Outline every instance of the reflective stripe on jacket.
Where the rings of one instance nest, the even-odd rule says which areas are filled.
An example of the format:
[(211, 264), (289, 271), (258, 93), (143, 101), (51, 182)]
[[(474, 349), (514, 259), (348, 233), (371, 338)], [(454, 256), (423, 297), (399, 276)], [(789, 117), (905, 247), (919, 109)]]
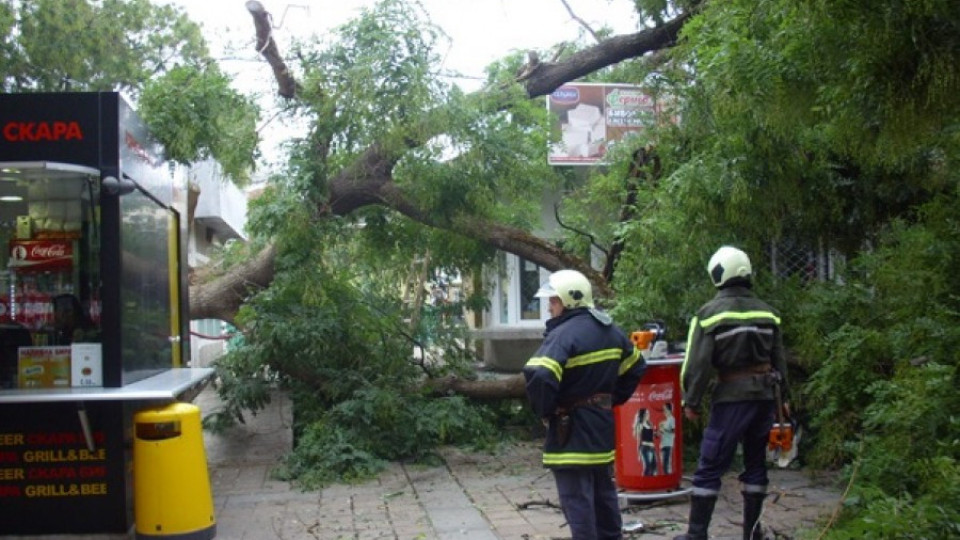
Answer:
[(585, 307), (564, 311), (561, 315), (548, 321), (544, 340), (539, 349), (523, 368), (528, 399), (537, 417), (549, 420), (547, 436), (544, 445), (543, 462), (545, 466), (556, 467), (604, 465), (613, 462), (615, 445), (613, 412), (610, 408), (597, 405), (572, 406), (570, 435), (565, 445), (561, 445), (557, 431), (557, 411), (597, 394), (610, 394), (613, 405), (622, 404), (632, 395), (645, 369), (645, 363), (629, 338), (615, 325), (605, 325), (597, 321)]
[[(698, 408), (716, 372), (731, 374), (744, 372), (763, 364), (769, 364), (784, 377), (783, 387), (786, 391), (786, 365), (783, 349), (779, 314), (770, 306), (758, 298), (749, 288), (735, 286), (720, 290), (712, 300), (702, 306), (690, 323), (684, 361), (681, 373), (684, 406)], [(763, 375), (749, 375), (715, 385), (712, 399), (714, 403), (775, 398), (773, 387)]]

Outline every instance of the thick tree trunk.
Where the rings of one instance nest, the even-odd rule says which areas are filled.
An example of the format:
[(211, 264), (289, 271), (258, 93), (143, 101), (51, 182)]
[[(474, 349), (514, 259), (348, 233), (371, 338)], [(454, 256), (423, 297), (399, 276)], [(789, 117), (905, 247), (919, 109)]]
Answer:
[(233, 323), (237, 312), (242, 304), (254, 291), (267, 287), (273, 279), (275, 250), (274, 245), (269, 245), (245, 263), (231, 268), (223, 275), (209, 282), (191, 286), (189, 291), (190, 307), (190, 318), (195, 319), (213, 318)]
[(432, 379), (427, 382), (427, 386), (434, 395), (444, 395), (455, 394), (478, 400), (495, 400), (525, 397), (525, 382), (522, 375), (517, 375), (487, 380), (465, 380), (454, 377), (446, 377), (438, 379)]

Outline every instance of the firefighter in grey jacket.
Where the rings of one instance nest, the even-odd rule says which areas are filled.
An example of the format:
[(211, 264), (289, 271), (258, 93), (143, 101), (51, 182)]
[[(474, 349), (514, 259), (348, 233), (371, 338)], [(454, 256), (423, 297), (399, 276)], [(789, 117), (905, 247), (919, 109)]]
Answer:
[(709, 386), (716, 379), (712, 394), (709, 422), (703, 434), (698, 465), (693, 478), (688, 532), (674, 540), (707, 540), (709, 524), (721, 485), (721, 477), (730, 468), (738, 443), (743, 445), (744, 471), (739, 475), (743, 499), (743, 539), (760, 540), (764, 537), (759, 522), (768, 482), (766, 466), (766, 447), (776, 412), (776, 386), (786, 395), (786, 366), (783, 351), (779, 314), (751, 291), (752, 268), (748, 255), (737, 248), (724, 245), (713, 255), (706, 268), (718, 292), (714, 298), (702, 306), (691, 321), (682, 373), (684, 415), (691, 420), (699, 418), (701, 404)]
[(542, 463), (553, 471), (562, 508), (574, 540), (612, 540), (621, 538), (622, 521), (616, 488), (613, 482), (611, 467), (615, 452), (614, 416), (612, 406), (622, 404), (632, 395), (645, 369), (645, 364), (632, 342), (612, 321), (608, 315), (594, 308), (591, 285), (584, 275), (574, 270), (560, 270), (552, 274), (536, 293), (536, 297), (549, 299), (550, 314), (543, 343), (523, 369), (527, 395), (532, 409), (548, 426)]

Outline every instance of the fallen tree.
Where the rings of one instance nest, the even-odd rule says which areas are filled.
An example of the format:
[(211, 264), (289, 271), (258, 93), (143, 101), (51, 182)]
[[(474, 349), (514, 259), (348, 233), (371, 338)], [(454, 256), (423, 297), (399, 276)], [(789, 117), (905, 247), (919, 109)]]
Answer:
[[(372, 143), (348, 166), (332, 177), (324, 180), (324, 197), (317, 203), (312, 215), (316, 221), (350, 215), (369, 206), (385, 208), (423, 225), (441, 229), (473, 239), (501, 251), (517, 255), (546, 269), (573, 268), (585, 273), (594, 285), (598, 298), (611, 296), (610, 282), (619, 248), (615, 246), (602, 271), (594, 269), (589, 260), (566, 251), (529, 231), (466, 213), (440, 217), (422, 205), (395, 181), (394, 169), (403, 154), (442, 134), (443, 123), (431, 120), (443, 111), (428, 111), (412, 122), (418, 127), (408, 133), (403, 145)], [(527, 62), (511, 81), (482, 90), (468, 97), (486, 110), (501, 110), (509, 105), (509, 92), (519, 85), (529, 99), (547, 95), (563, 84), (620, 62), (671, 47), (690, 15), (682, 14), (663, 24), (628, 35), (613, 36), (562, 58), (542, 62), (534, 52), (527, 55)], [(216, 277), (190, 285), (191, 318), (216, 318), (232, 322), (246, 298), (269, 285), (274, 277), (277, 248), (271, 244), (241, 264)], [(288, 100), (297, 101), (301, 87), (281, 54), (274, 37), (269, 13), (259, 1), (251, 0), (245, 4), (253, 20), (257, 38), (257, 50), (268, 63), (277, 82), (278, 94)], [(524, 393), (522, 377), (516, 376), (489, 380), (467, 380), (457, 377), (428, 379), (427, 386), (434, 395), (455, 394), (482, 400), (522, 397)], [(312, 158), (320, 162), (327, 160), (331, 141), (327, 139), (314, 144), (315, 154)], [(631, 169), (631, 175), (638, 175), (649, 156), (638, 153), (637, 158), (643, 163)], [(629, 219), (633, 212), (626, 208), (634, 200), (627, 196), (621, 219)], [(302, 372), (298, 378), (302, 381), (311, 379)]]
[[(524, 230), (465, 216), (450, 223), (440, 223), (405, 195), (392, 179), (392, 168), (399, 157), (398, 151), (373, 144), (351, 167), (329, 181), (326, 188), (329, 195), (315, 215), (317, 220), (332, 216), (344, 216), (370, 205), (386, 207), (424, 225), (447, 228), (457, 233), (480, 240), (497, 249), (520, 256), (547, 269), (574, 268), (588, 276), (596, 287), (598, 296), (610, 295), (608, 276), (593, 269), (589, 262), (565, 252), (550, 242)], [(546, 95), (565, 83), (611, 65), (672, 46), (690, 14), (683, 14), (662, 25), (632, 34), (612, 37), (556, 62), (542, 62), (533, 58), (523, 70), (523, 79), (517, 80), (530, 98)], [(232, 322), (236, 312), (253, 289), (267, 286), (272, 279), (275, 248), (269, 245), (246, 263), (209, 281), (191, 286), (191, 317), (196, 319), (213, 317)], [(253, 19), (257, 38), (257, 49), (271, 67), (278, 84), (278, 94), (289, 99), (296, 99), (298, 83), (294, 80), (273, 38), (269, 13), (259, 1), (252, 0), (245, 4)], [(476, 100), (495, 98), (502, 89), (483, 90)], [(409, 141), (409, 145), (421, 144), (434, 133), (424, 131), (424, 138)]]

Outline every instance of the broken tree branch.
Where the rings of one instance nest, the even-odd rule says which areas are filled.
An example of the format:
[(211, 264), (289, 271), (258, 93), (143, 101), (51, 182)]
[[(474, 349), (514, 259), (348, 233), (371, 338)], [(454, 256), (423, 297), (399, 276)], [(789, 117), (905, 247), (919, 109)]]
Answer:
[(262, 4), (256, 0), (248, 0), (245, 5), (253, 17), (257, 40), (257, 52), (267, 60), (271, 67), (278, 82), (278, 92), (282, 97), (290, 99), (296, 96), (297, 90), (297, 84), (286, 65), (280, 54), (272, 33), (271, 17)]

